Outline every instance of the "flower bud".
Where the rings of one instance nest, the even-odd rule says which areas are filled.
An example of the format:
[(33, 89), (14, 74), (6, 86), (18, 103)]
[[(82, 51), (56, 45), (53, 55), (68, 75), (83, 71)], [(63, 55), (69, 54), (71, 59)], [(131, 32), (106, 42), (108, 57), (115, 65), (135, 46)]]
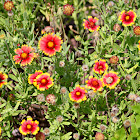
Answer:
[(131, 122), (129, 120), (125, 120), (124, 123), (123, 123), (125, 128), (127, 128), (131, 126)]

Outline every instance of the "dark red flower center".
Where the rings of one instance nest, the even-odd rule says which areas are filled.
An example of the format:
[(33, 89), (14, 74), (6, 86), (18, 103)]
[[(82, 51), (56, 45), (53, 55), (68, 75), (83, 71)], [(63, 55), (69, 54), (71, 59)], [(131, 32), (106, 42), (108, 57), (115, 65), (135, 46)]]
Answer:
[(22, 59), (26, 59), (28, 56), (28, 54), (26, 53), (22, 53), (21, 56)]
[(50, 41), (49, 41), (47, 45), (48, 45), (49, 48), (53, 48), (54, 46), (54, 42)]
[(41, 84), (46, 85), (48, 81), (46, 80), (48, 79), (42, 79), (41, 82)]
[(95, 23), (93, 22), (89, 22), (89, 27), (91, 27), (91, 28), (95, 26)]
[(98, 87), (99, 85), (98, 81), (94, 81), (96, 80), (92, 81), (92, 86), (94, 87)]
[(108, 77), (106, 80), (107, 85), (108, 84), (111, 84), (113, 81), (113, 77)]

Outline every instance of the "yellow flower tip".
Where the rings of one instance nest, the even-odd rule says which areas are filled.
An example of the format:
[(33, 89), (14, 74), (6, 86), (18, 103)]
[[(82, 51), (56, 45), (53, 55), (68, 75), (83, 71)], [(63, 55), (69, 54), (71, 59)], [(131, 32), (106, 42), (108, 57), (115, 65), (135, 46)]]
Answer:
[(88, 16), (88, 20), (90, 18), (94, 18), (92, 16)]
[(22, 125), (25, 121), (25, 120), (24, 118), (21, 123)]
[(89, 79), (93, 78), (93, 76), (89, 76)]
[(27, 120), (31, 120), (32, 122), (32, 118), (30, 117), (28, 118), (27, 119)]
[(85, 21), (85, 19), (82, 20)]
[(94, 17), (94, 19), (99, 20), (97, 17)]

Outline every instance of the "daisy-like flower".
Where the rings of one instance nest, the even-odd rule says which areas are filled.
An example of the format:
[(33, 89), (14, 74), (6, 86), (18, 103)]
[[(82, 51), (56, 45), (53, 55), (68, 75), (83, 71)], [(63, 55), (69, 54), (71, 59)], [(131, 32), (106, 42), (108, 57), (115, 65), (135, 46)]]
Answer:
[(32, 52), (33, 48), (29, 47), (26, 45), (22, 45), (21, 48), (16, 49), (15, 52), (17, 55), (13, 56), (14, 61), (15, 59), (15, 64), (19, 64), (21, 61), (21, 66), (24, 66), (28, 64), (31, 64), (32, 60), (33, 62), (34, 57), (34, 53)]
[(63, 6), (63, 13), (68, 16), (72, 15), (73, 11), (74, 11), (74, 7), (72, 5), (68, 4), (67, 4)]
[(6, 85), (7, 83), (7, 81), (8, 75), (5, 74), (0, 71), (0, 87), (1, 89), (2, 85)]
[(38, 75), (42, 74), (44, 72), (40, 70), (36, 70), (35, 73), (36, 74), (30, 74), (28, 77), (28, 82), (29, 84), (33, 84), (33, 83)]
[(78, 103), (87, 99), (85, 94), (88, 92), (84, 89), (86, 88), (80, 87), (78, 84), (75, 89), (71, 92), (69, 94), (70, 100), (74, 101)]
[(137, 42), (139, 43), (138, 48), (140, 52), (140, 40)]
[(22, 120), (21, 125), (19, 128), (20, 133), (24, 135), (26, 135), (32, 133), (34, 135), (36, 135), (38, 133), (39, 129), (38, 125), (39, 123), (37, 120), (33, 121), (32, 118), (28, 117), (30, 118), (27, 118), (27, 122), (24, 118), (24, 120)]
[(38, 75), (34, 81), (33, 83), (37, 88), (37, 89), (41, 91), (45, 91), (45, 89), (47, 89), (51, 87), (52, 85), (53, 87), (54, 82), (53, 84), (53, 79), (51, 78), (49, 73), (43, 73), (39, 75)]
[(94, 91), (98, 91), (96, 90), (101, 91), (102, 91), (103, 87), (103, 85), (102, 81), (97, 79), (98, 78), (93, 78), (93, 76), (89, 76), (89, 80), (86, 81), (87, 85), (86, 84), (86, 88), (93, 89)]
[(108, 69), (108, 66), (105, 60), (101, 59), (98, 61), (99, 60), (95, 61), (95, 63), (93, 67), (93, 71), (96, 73), (102, 74), (104, 72)]
[(135, 26), (137, 27), (134, 27), (133, 31), (135, 35), (140, 35), (140, 26)]
[(40, 38), (38, 47), (39, 47), (40, 50), (44, 52), (43, 53), (47, 55), (52, 56), (56, 54), (56, 52), (60, 52), (61, 50), (61, 45), (63, 41), (62, 42), (61, 38), (55, 35), (51, 34), (45, 34), (44, 36)]
[(134, 23), (136, 19), (136, 13), (132, 10), (127, 11), (123, 10), (120, 15), (119, 18), (120, 21), (122, 21), (122, 25), (125, 26), (132, 26)]
[(120, 82), (120, 78), (118, 77), (116, 72), (110, 71), (108, 72), (110, 73), (106, 73), (103, 75), (102, 82), (103, 80), (103, 85), (106, 86), (111, 89), (114, 89), (119, 82)]
[(8, 0), (8, 2), (7, 0), (4, 4), (4, 9), (8, 11), (11, 11), (14, 6), (13, 2)]
[(84, 23), (83, 22), (84, 29), (87, 29), (91, 32), (98, 31), (100, 27), (99, 25), (95, 25), (95, 24), (98, 20), (99, 19), (95, 17), (93, 18), (92, 16), (88, 16), (88, 20), (83, 19)]

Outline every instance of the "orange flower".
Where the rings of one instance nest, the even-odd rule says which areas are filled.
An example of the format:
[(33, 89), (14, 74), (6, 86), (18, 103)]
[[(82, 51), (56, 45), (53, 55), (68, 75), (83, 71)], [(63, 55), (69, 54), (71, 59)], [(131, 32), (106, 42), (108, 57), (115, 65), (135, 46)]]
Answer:
[(2, 85), (6, 85), (7, 83), (7, 81), (8, 75), (5, 74), (0, 71), (0, 87), (1, 89)]
[(116, 72), (110, 71), (108, 72), (110, 73), (106, 73), (103, 75), (102, 82), (103, 80), (103, 85), (106, 86), (111, 89), (114, 89), (119, 82), (120, 82), (120, 78), (118, 77)]
[(41, 73), (43, 74), (39, 74), (36, 78), (33, 83), (37, 88), (37, 89), (41, 91), (45, 91), (45, 89), (47, 89), (51, 87), (52, 85), (53, 87), (54, 82), (53, 84), (53, 79), (51, 78), (49, 73)]
[(98, 91), (96, 90), (101, 91), (102, 91), (103, 87), (103, 85), (102, 81), (97, 79), (98, 78), (93, 78), (93, 76), (89, 76), (89, 80), (86, 81), (87, 85), (86, 84), (86, 88), (93, 89), (94, 91)]
[(61, 38), (55, 35), (51, 34), (46, 34), (40, 39), (39, 44), (38, 46), (41, 51), (47, 55), (52, 56), (56, 54), (56, 52), (60, 52), (61, 50), (61, 45), (63, 41), (62, 42)]
[(33, 48), (32, 50), (32, 48), (27, 46), (28, 45), (22, 45), (21, 48), (16, 49), (15, 52), (17, 55), (13, 56), (14, 61), (15, 59), (15, 64), (19, 64), (21, 61), (21, 66), (24, 66), (28, 64), (31, 64), (32, 60), (33, 62), (34, 57), (34, 53), (32, 53)]
[(122, 25), (125, 26), (132, 26), (132, 23), (133, 25), (135, 21), (137, 16), (136, 17), (136, 13), (132, 10), (125, 12), (127, 11), (123, 10), (120, 15), (119, 18), (120, 21), (122, 21)]
[(34, 135), (36, 135), (38, 133), (39, 129), (38, 125), (39, 123), (39, 122), (35, 120), (36, 121), (32, 121), (32, 118), (27, 118), (27, 121), (23, 120), (22, 120), (21, 124), (22, 124), (19, 128), (19, 130), (21, 134), (26, 135), (32, 133)]
[(103, 74), (101, 73), (105, 72), (108, 68), (108, 66), (105, 60), (101, 59), (98, 61), (99, 60), (95, 61), (95, 62), (93, 70), (95, 73)]
[(93, 18), (92, 16), (88, 16), (88, 20), (83, 19), (84, 23), (83, 22), (84, 29), (87, 29), (91, 32), (98, 31), (100, 27), (99, 25), (95, 25), (95, 24), (98, 20), (99, 19), (95, 17)]
[(30, 74), (28, 78), (28, 82), (29, 84), (33, 84), (33, 83), (37, 76), (43, 73), (41, 70), (39, 70), (37, 71), (36, 69), (35, 74)]
[(76, 87), (76, 89), (75, 89), (71, 92), (69, 94), (70, 100), (74, 101), (78, 103), (87, 99), (85, 93), (86, 93), (88, 92), (84, 89), (86, 88), (80, 87), (78, 84)]

